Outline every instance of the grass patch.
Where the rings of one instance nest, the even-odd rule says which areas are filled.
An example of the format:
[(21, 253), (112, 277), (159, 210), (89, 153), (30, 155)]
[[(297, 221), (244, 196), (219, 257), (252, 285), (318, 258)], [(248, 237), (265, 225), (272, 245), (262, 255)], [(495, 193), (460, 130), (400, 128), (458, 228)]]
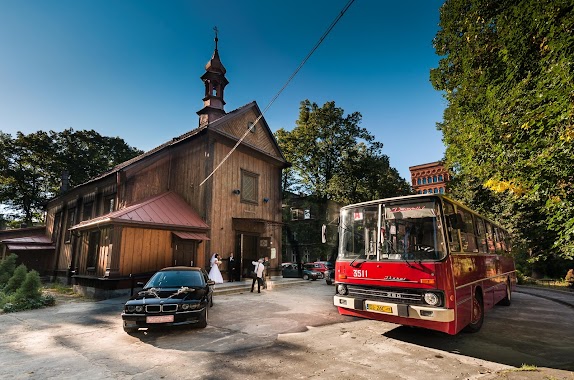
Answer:
[(537, 366), (534, 365), (522, 364), (522, 366), (518, 368), (510, 370), (507, 371), (510, 372), (520, 372), (524, 371), (533, 372), (537, 372), (539, 371), (537, 367)]
[(73, 295), (75, 294), (71, 285), (65, 285), (58, 282), (53, 282), (55, 283), (50, 283), (46, 284), (43, 286), (44, 290), (52, 292), (57, 294), (68, 295)]

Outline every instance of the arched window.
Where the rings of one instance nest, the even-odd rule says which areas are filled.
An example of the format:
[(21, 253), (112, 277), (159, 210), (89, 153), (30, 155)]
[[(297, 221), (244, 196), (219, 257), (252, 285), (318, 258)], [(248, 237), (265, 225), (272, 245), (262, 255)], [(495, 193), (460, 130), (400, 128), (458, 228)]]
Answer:
[(420, 185), (421, 183), (421, 178), (418, 178), (417, 180), (417, 184)]
[(438, 178), (438, 179), (441, 183), (443, 180), (443, 175), (439, 175)]
[(422, 180), (422, 184), (426, 184), (426, 178), (423, 178)]
[(436, 183), (437, 181), (437, 176), (434, 176), (433, 179), (433, 183)]
[(441, 187), (439, 190), (439, 193), (444, 194), (444, 188)]

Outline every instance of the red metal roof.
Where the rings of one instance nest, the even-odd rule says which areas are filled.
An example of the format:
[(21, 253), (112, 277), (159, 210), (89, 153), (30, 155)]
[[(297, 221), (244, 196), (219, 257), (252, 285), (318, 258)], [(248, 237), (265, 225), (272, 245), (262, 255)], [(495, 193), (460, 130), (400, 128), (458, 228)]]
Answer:
[(11, 244), (7, 244), (7, 249), (11, 251), (32, 250), (54, 250), (56, 246), (52, 245), (29, 245)]
[(44, 235), (31, 235), (33, 236), (28, 236), (6, 239), (2, 240), (2, 243), (25, 244), (52, 244), (52, 242), (50, 238)]
[(197, 213), (177, 194), (173, 192), (167, 192), (133, 205), (93, 219), (82, 222), (70, 228), (71, 230), (88, 228), (106, 224), (135, 224), (154, 228), (173, 229), (188, 231), (192, 229), (208, 230), (210, 228)]
[(188, 232), (171, 231), (173, 232), (172, 233), (182, 239), (187, 240), (210, 240), (204, 233)]

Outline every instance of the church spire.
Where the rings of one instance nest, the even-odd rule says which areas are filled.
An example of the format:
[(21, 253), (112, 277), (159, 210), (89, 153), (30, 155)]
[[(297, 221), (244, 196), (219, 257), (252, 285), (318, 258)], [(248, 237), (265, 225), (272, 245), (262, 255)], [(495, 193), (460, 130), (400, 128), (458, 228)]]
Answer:
[(205, 85), (205, 95), (203, 99), (204, 106), (201, 110), (197, 112), (199, 116), (199, 125), (202, 126), (208, 124), (217, 119), (225, 115), (224, 107), (225, 103), (224, 98), (224, 88), (229, 83), (225, 76), (226, 70), (221, 62), (218, 51), (218, 29), (214, 26), (215, 38), (215, 48), (212, 57), (208, 62), (205, 67), (206, 72), (200, 77)]

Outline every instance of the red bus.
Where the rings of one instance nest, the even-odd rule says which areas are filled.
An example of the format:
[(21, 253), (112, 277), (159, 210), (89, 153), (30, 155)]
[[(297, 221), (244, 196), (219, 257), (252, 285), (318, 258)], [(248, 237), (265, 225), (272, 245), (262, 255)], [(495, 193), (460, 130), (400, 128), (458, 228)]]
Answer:
[(341, 314), (436, 330), (454, 335), (463, 330), (476, 333), (482, 327), (485, 312), (496, 304), (510, 305), (512, 292), (516, 285), (515, 267), (508, 233), (500, 226), (458, 202), (439, 194), (427, 194), (384, 199), (346, 206), (341, 209), (339, 230), (340, 236), (339, 250), (335, 270), (336, 294), (333, 301)]

